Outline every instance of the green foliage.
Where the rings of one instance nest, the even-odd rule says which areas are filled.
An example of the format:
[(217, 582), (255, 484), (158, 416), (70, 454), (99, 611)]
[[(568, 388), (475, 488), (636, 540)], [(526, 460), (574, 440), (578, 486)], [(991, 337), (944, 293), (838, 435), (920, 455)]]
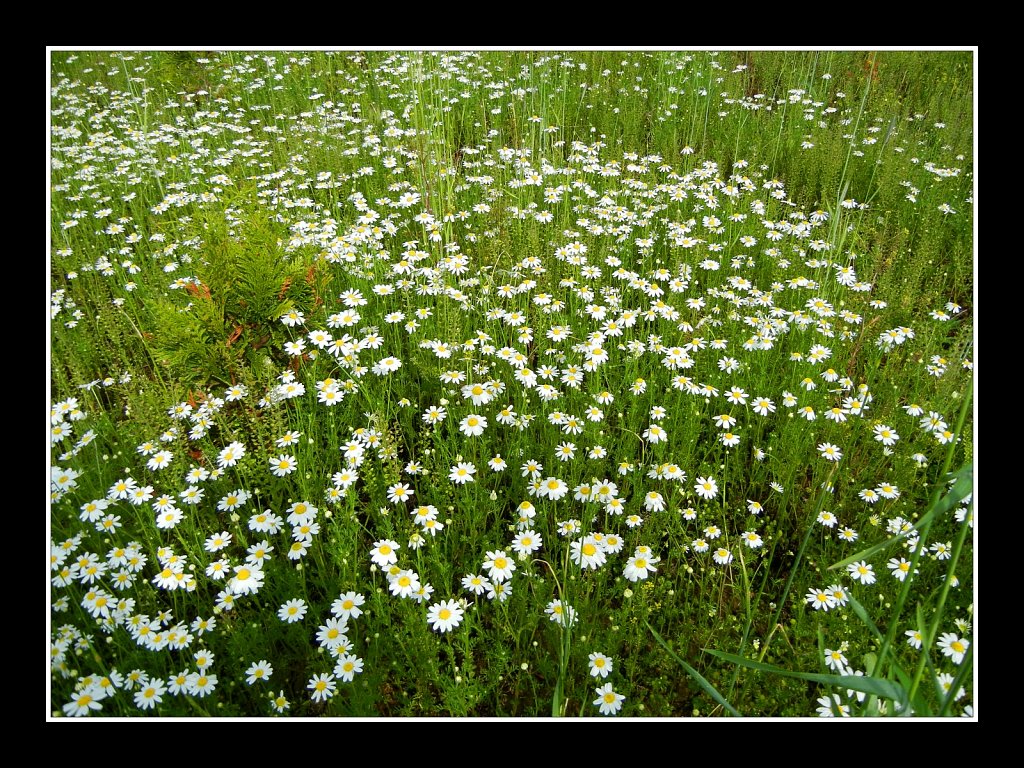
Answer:
[[(92, 716), (599, 717), (604, 683), (625, 697), (619, 717), (813, 716), (841, 708), (854, 714), (961, 715), (974, 700), (973, 587), (973, 55), (969, 52), (909, 51), (370, 51), (53, 51), (51, 86), (51, 709), (57, 718), (106, 678), (109, 693)], [(147, 710), (141, 680), (172, 681), (196, 672), (198, 650), (215, 655), (213, 693), (189, 685)], [(416, 598), (393, 595), (391, 570), (366, 555), (386, 538), (422, 585)], [(478, 595), (462, 583), (500, 549), (517, 570)], [(365, 599), (334, 651), (321, 636), (347, 591)], [(449, 598), (465, 613), (449, 633), (432, 630), (426, 612)], [(255, 591), (230, 586), (254, 552), (268, 553)], [(605, 564), (589, 569), (572, 561), (588, 535), (608, 546)], [(349, 682), (333, 667), (342, 646), (364, 664)], [(518, 557), (509, 543), (527, 526), (542, 548)], [(310, 692), (313, 677), (333, 672), (337, 691), (321, 700)], [(471, 412), (489, 420), (483, 435), (467, 437), (459, 424)], [(248, 682), (246, 669), (262, 659), (274, 666), (270, 680)], [(294, 623), (279, 617), (282, 605), (301, 599), (306, 615)], [(651, 557), (646, 577), (625, 568), (635, 550)], [(583, 489), (615, 483), (617, 507)], [(843, 670), (825, 669), (825, 648), (850, 657)], [(565, 483), (565, 498), (544, 498), (545, 477)], [(607, 679), (590, 668), (595, 651), (614, 663)], [(450, 473), (463, 461), (476, 469), (467, 484)], [(183, 509), (176, 524), (157, 515), (171, 504)], [(951, 662), (950, 630), (966, 653)], [(519, 366), (545, 374), (527, 386)], [(445, 408), (445, 420), (425, 420), (427, 408)], [(536, 482), (520, 465), (542, 462)], [(840, 603), (816, 605), (822, 589)], [(398, 483), (414, 495), (395, 501)]]
[(209, 92), (217, 90), (217, 96), (223, 95), (223, 91), (219, 91), (214, 79), (216, 73), (209, 64), (203, 63), (200, 59), (216, 58), (216, 53), (207, 51), (154, 51), (151, 55), (151, 61), (147, 74), (169, 92), (174, 93), (186, 92), (193, 93), (202, 90)]
[(201, 387), (214, 383), (229, 384), (242, 378), (245, 365), (259, 371), (274, 362), (271, 354), (287, 337), (279, 319), (290, 311), (307, 312), (313, 307), (315, 269), (301, 261), (286, 259), (268, 221), (258, 216), (247, 219), (237, 232), (231, 230), (227, 222), (215, 213), (202, 223), (202, 254), (196, 266), (196, 280), (182, 290), (190, 300), (184, 307), (176, 297), (158, 302), (154, 310), (157, 315), (154, 346), (174, 375), (188, 385)]

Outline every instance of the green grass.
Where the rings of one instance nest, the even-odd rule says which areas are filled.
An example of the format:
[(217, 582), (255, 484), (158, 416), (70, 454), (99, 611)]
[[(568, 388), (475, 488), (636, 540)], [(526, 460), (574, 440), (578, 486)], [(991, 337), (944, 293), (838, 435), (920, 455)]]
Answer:
[[(176, 52), (50, 52), (50, 647), (48, 716), (298, 717), (653, 717), (975, 716), (973, 524), (973, 56), (970, 51)], [(591, 673), (593, 653), (611, 660), (608, 677)], [(297, 622), (279, 616), (297, 599), (305, 612)], [(520, 534), (540, 547), (516, 554)], [(273, 670), (248, 682), (257, 661)], [(387, 541), (398, 559), (373, 554)]]

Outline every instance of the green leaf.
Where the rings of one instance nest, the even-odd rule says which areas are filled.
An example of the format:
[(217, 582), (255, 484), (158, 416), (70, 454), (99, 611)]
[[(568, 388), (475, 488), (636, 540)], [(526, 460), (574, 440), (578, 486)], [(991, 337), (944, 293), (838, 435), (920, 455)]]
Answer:
[(851, 596), (848, 596), (851, 608), (855, 614), (869, 630), (874, 637), (879, 641), (883, 641), (884, 637), (871, 618), (862, 604)]
[[(909, 688), (910, 682), (910, 675), (897, 662), (890, 652), (886, 655), (886, 659), (880, 660), (873, 654), (866, 655), (865, 660), (871, 659), (871, 666), (866, 667), (866, 673), (870, 675), (876, 671), (875, 666), (880, 661), (888, 661), (892, 671), (901, 685), (905, 688)], [(880, 643), (884, 643), (884, 637), (867, 612), (866, 608), (850, 595), (849, 599), (851, 608), (856, 615)]]
[(276, 320), (278, 320), (290, 311), (295, 308), (295, 303), (293, 299), (289, 298), (286, 298), (276, 306), (271, 313), (271, 317)]
[(876, 667), (877, 661), (877, 654), (870, 652), (863, 656), (865, 668), (865, 672), (868, 676), (872, 675)]
[(652, 626), (645, 620), (646, 625), (656, 640), (683, 668), (714, 701), (722, 706), (735, 717), (742, 717), (741, 713), (736, 710), (709, 682), (672, 650)]
[(866, 676), (821, 674), (792, 671), (724, 652), (705, 648), (704, 651), (725, 661), (760, 671), (853, 690), (892, 700), (900, 705), (901, 710), (906, 711), (907, 693), (903, 686), (888, 680)]

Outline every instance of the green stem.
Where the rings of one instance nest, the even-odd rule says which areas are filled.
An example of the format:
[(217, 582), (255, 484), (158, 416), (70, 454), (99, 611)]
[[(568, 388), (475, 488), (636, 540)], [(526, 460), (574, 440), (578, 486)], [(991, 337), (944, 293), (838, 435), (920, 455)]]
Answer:
[[(865, 109), (866, 104), (875, 70), (875, 56), (871, 56), (871, 69), (868, 75), (863, 95), (852, 133), (853, 137), (856, 138), (859, 125)], [(839, 187), (841, 191), (836, 204), (836, 210), (837, 214), (841, 209), (841, 205), (845, 192), (849, 185), (847, 178), (847, 173), (852, 155), (854, 146), (852, 139), (848, 148), (841, 175)]]
[[(922, 648), (918, 664), (910, 690), (909, 697), (912, 702), (922, 679), (929, 648), (936, 637), (958, 561), (968, 534), (971, 529), (966, 519), (961, 527), (956, 543), (950, 558), (948, 570), (941, 589), (932, 624), (925, 637), (927, 647)], [(966, 415), (972, 399), (973, 381), (969, 387), (958, 417), (956, 428), (956, 436), (961, 435)], [(940, 477), (947, 476), (957, 441), (951, 441)], [(932, 507), (937, 503), (942, 489), (941, 484), (933, 494)], [(923, 544), (918, 544), (917, 551), (923, 550)], [(896, 616), (899, 616), (900, 602), (897, 606)]]
[[(836, 469), (833, 467), (818, 498), (817, 502), (812, 510), (810, 520), (794, 561), (789, 569), (789, 574), (782, 594), (777, 604), (775, 613), (769, 625), (774, 628), (778, 626), (780, 616), (788, 597), (789, 592), (812, 533), (817, 517), (823, 506), (825, 498), (828, 494), (827, 488), (830, 484)], [(774, 634), (774, 629), (766, 640), (759, 657), (759, 661), (764, 659), (770, 645), (770, 641)]]

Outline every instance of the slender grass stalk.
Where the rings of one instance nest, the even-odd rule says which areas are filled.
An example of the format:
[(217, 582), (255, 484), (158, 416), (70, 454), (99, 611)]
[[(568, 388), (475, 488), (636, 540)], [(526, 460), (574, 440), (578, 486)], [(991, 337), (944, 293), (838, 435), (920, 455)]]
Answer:
[[(910, 698), (913, 700), (923, 677), (925, 664), (929, 652), (937, 636), (940, 623), (944, 616), (944, 610), (949, 591), (955, 576), (956, 567), (968, 535), (972, 529), (966, 520), (961, 525), (948, 565), (947, 571), (934, 609), (932, 623), (926, 632), (919, 661), (910, 690)], [(970, 383), (966, 397), (963, 401), (956, 426), (956, 435), (962, 434), (967, 412), (971, 406), (973, 382)], [(951, 442), (941, 476), (945, 477), (952, 459), (956, 442)], [(941, 488), (935, 491), (936, 496)], [(937, 498), (933, 497), (937, 503)]]
[[(884, 665), (891, 650), (894, 639), (899, 627), (899, 618), (907, 601), (921, 555), (924, 550), (927, 539), (934, 517), (926, 515), (924, 525), (918, 529), (919, 536), (918, 543), (912, 555), (909, 572), (903, 582), (892, 612), (893, 617), (878, 653), (879, 664)], [(957, 434), (960, 434), (972, 399), (973, 384), (971, 384), (960, 411), (957, 424)], [(947, 477), (957, 443), (951, 440), (939, 477)], [(943, 486), (937, 485), (931, 496), (929, 511), (933, 511), (938, 507)], [(941, 617), (941, 610), (949, 587), (948, 583), (950, 576), (945, 581), (941, 597), (942, 603), (938, 607), (933, 625), (933, 631)], [(922, 659), (926, 656), (935, 636), (931, 634), (922, 645)], [(919, 665), (912, 688), (916, 692), (924, 667)], [(957, 542), (962, 546), (962, 536)]]
[(779, 623), (780, 616), (788, 598), (789, 592), (807, 547), (811, 535), (815, 528), (817, 518), (823, 507), (828, 494), (827, 488), (831, 483), (832, 478), (835, 474), (836, 468), (832, 466), (824, 484), (826, 488), (823, 488), (812, 510), (799, 548), (789, 569), (789, 573), (782, 593), (779, 598), (775, 612), (769, 624), (772, 628), (765, 640), (758, 659), (763, 660), (769, 649), (771, 640)]
[[(869, 53), (871, 68), (865, 80), (863, 92), (859, 109), (851, 133), (853, 137), (857, 136), (862, 118), (863, 118), (875, 71), (877, 57), (877, 53)], [(849, 185), (848, 174), (851, 159), (853, 155), (854, 142), (851, 140), (848, 144), (846, 156), (843, 165), (839, 184), (841, 192), (836, 199), (835, 211), (839, 211)], [(833, 220), (833, 235), (829, 241), (834, 243), (838, 216)]]
[(717, 703), (735, 717), (743, 717), (741, 713), (732, 706), (722, 694), (691, 666), (674, 651), (669, 646), (657, 631), (645, 620), (645, 624), (655, 639), (684, 670), (687, 674), (691, 676), (706, 693)]

